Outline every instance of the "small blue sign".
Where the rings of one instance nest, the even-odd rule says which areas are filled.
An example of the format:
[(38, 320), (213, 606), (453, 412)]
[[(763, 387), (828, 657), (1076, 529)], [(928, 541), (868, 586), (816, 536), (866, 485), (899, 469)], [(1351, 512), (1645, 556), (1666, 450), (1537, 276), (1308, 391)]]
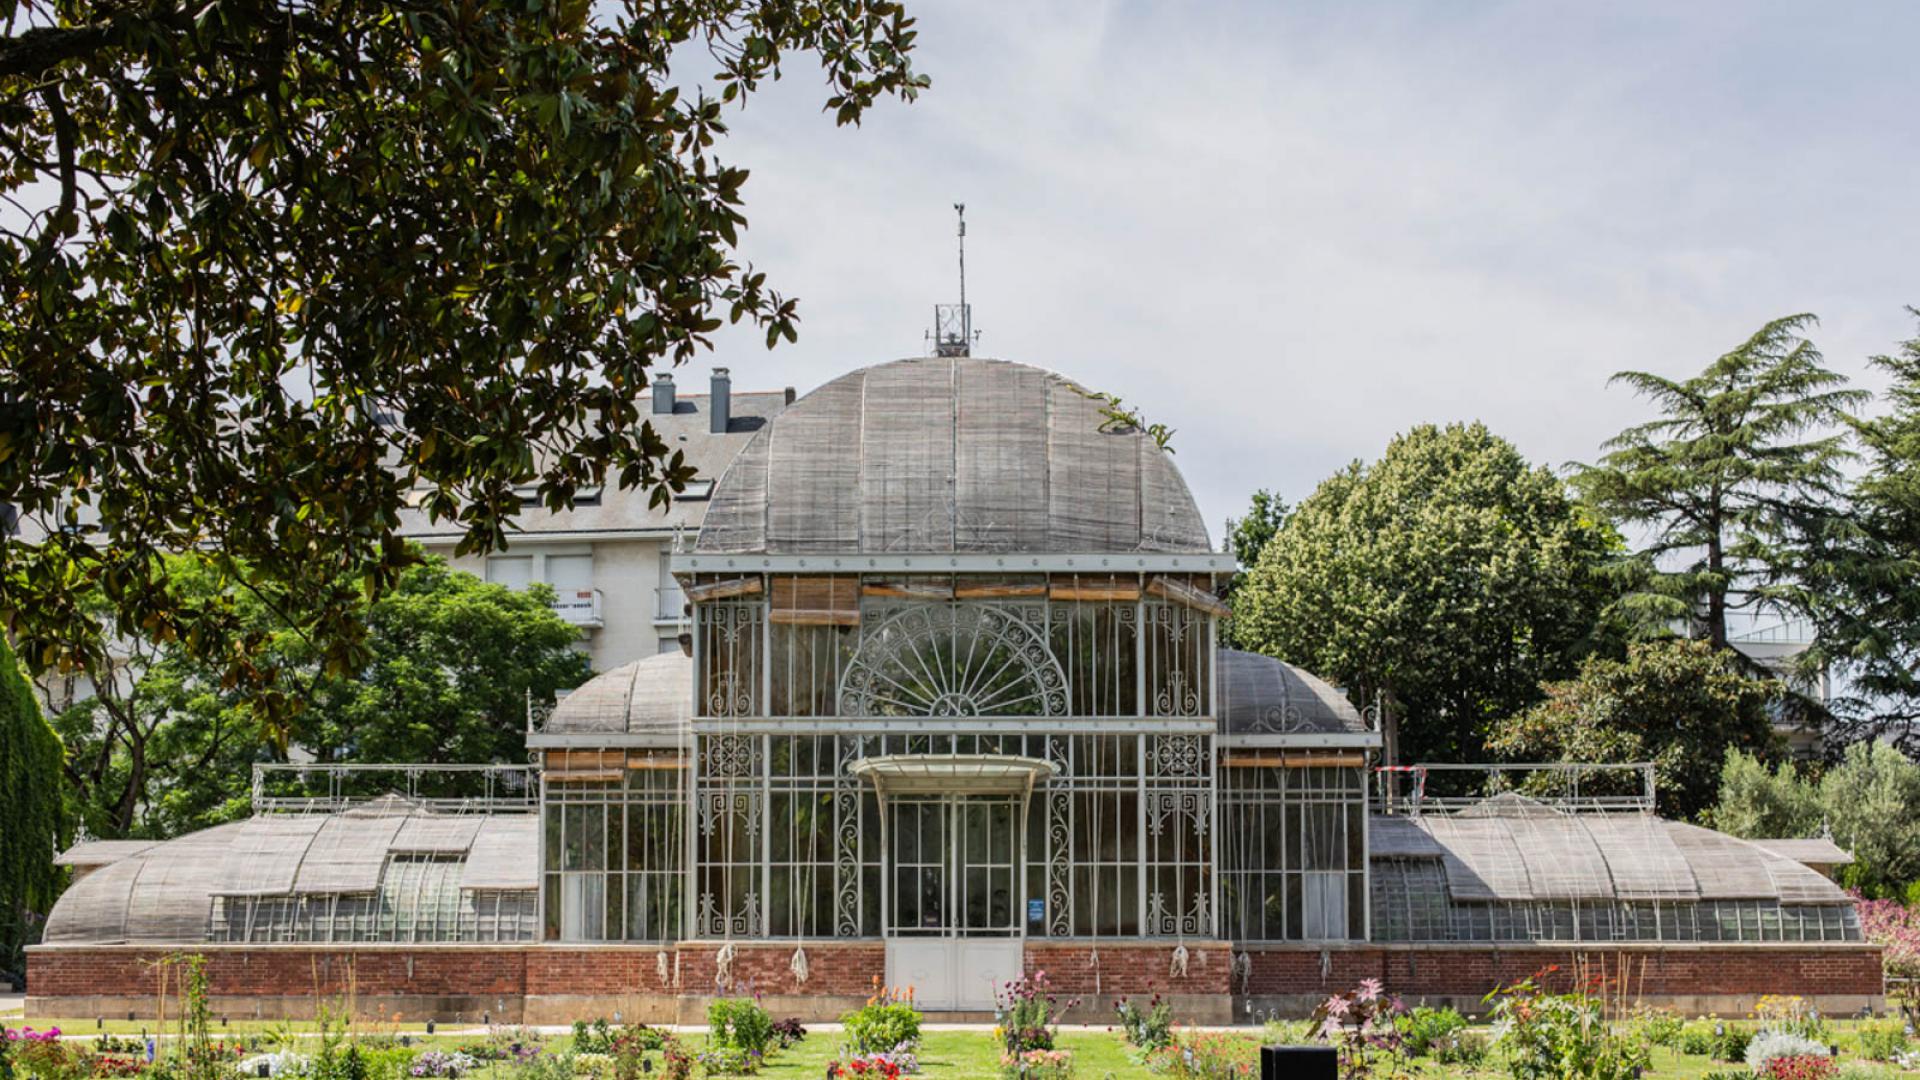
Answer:
[(1028, 901), (1027, 915), (1029, 923), (1043, 923), (1045, 918), (1045, 904), (1043, 899), (1033, 898)]

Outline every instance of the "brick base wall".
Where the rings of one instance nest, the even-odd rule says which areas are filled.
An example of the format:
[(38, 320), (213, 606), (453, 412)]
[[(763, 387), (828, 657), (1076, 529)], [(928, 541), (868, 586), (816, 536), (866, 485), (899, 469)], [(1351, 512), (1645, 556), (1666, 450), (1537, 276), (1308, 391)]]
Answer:
[[(234, 1017), (304, 1015), (318, 1002), (353, 994), (364, 1013), (392, 1018), (556, 1022), (621, 1012), (629, 1019), (697, 1021), (707, 999), (723, 991), (764, 995), (771, 1009), (826, 1020), (864, 1000), (885, 973), (885, 945), (878, 941), (807, 943), (809, 979), (802, 985), (792, 973), (793, 944), (735, 944), (730, 987), (718, 986), (719, 943), (703, 942), (666, 947), (610, 945), (404, 946), (202, 946), (215, 1009)], [(1235, 947), (1219, 941), (1188, 942), (1185, 973), (1174, 972), (1174, 946), (1155, 943), (1031, 940), (1023, 965), (1030, 975), (1044, 970), (1056, 990), (1085, 1003), (1074, 1018), (1105, 1022), (1112, 998), (1166, 994), (1185, 1018), (1219, 1022), (1233, 1015), (1234, 999), (1287, 1011), (1370, 977), (1408, 999), (1475, 1004), (1489, 990), (1545, 971), (1548, 985), (1560, 988), (1579, 978), (1598, 978), (1630, 1000), (1667, 1001), (1694, 1011), (1742, 1012), (1760, 994), (1797, 994), (1849, 1012), (1884, 995), (1879, 949), (1852, 944), (1717, 946), (1670, 944), (1606, 949), (1450, 947), (1246, 948), (1250, 969), (1234, 972)], [(169, 950), (129, 947), (42, 947), (28, 950), (29, 1010), (34, 1016), (152, 1014), (161, 978), (158, 962)]]
[(1062, 943), (1028, 941), (1023, 965), (1030, 976), (1042, 971), (1060, 993), (1077, 996), (1149, 996), (1154, 993), (1173, 994), (1230, 994), (1231, 986), (1232, 950), (1222, 942), (1187, 942), (1187, 959), (1184, 973), (1176, 973), (1174, 963), (1175, 945), (1083, 941)]
[(1407, 998), (1479, 998), (1494, 989), (1532, 976), (1552, 989), (1565, 989), (1579, 980), (1590, 980), (1628, 998), (1751, 999), (1767, 993), (1834, 999), (1879, 998), (1884, 992), (1880, 949), (1865, 945), (1760, 945), (1723, 947), (1667, 943), (1602, 949), (1469, 947), (1296, 949), (1248, 950), (1252, 970), (1232, 985), (1235, 993), (1258, 997), (1317, 996), (1356, 985), (1363, 978), (1378, 978), (1388, 989)]

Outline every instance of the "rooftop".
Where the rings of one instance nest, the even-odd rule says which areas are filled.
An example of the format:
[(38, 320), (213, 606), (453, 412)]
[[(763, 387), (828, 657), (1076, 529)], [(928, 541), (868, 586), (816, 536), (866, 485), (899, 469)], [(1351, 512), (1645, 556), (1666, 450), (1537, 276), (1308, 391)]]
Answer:
[[(791, 391), (737, 392), (730, 393), (729, 422), (725, 433), (711, 432), (710, 395), (676, 394), (672, 413), (643, 415), (664, 440), (670, 452), (679, 451), (695, 469), (699, 478), (664, 510), (650, 506), (650, 489), (621, 489), (614, 483), (600, 489), (582, 489), (571, 510), (551, 511), (529, 504), (516, 523), (517, 533), (531, 537), (631, 535), (638, 532), (665, 536), (684, 529), (689, 543), (700, 528), (709, 506), (715, 482), (737, 455), (787, 406)], [(401, 517), (400, 535), (424, 542), (457, 540), (464, 533), (454, 521), (430, 522), (422, 511), (406, 510)], [(524, 496), (532, 499), (531, 487)]]
[(967, 357), (902, 359), (846, 374), (804, 396), (754, 436), (721, 479), (694, 550), (701, 554), (956, 553), (1206, 553), (1209, 537), (1192, 496), (1167, 452), (1133, 427), (1115, 427), (1100, 401), (1061, 375), (1021, 364)]

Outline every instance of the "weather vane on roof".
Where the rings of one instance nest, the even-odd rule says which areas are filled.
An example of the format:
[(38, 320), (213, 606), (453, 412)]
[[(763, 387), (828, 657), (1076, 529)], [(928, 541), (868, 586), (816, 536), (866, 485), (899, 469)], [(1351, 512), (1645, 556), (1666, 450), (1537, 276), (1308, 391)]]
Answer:
[(959, 259), (959, 304), (935, 304), (935, 324), (931, 336), (936, 357), (969, 357), (971, 343), (979, 336), (971, 327), (970, 307), (966, 300), (964, 203), (954, 203), (959, 224), (957, 228)]

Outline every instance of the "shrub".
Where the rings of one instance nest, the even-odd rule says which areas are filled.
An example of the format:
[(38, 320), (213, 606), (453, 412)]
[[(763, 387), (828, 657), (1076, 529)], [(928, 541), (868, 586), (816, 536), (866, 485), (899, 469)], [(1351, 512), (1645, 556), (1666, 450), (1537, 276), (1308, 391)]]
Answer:
[(1498, 1033), (1496, 1043), (1506, 1056), (1510, 1074), (1518, 1080), (1633, 1080), (1650, 1065), (1649, 1054), (1643, 1044), (1615, 1035), (1604, 1021), (1600, 1001), (1583, 993), (1557, 995), (1542, 993), (1531, 978), (1489, 994)]
[(1485, 1063), (1489, 1053), (1488, 1041), (1484, 1035), (1468, 1030), (1462, 1030), (1433, 1045), (1432, 1058), (1442, 1064), (1467, 1066), (1476, 1069)]
[(911, 989), (903, 992), (879, 986), (877, 979), (875, 992), (861, 1008), (841, 1017), (849, 1050), (856, 1055), (890, 1053), (902, 1048), (917, 1050), (920, 1039), (921, 1014), (913, 1005)]
[[(390, 1046), (364, 1051), (366, 1080), (400, 1080), (411, 1075), (411, 1068), (420, 1051), (408, 1047)], [(530, 1055), (515, 1059), (524, 1063)]]
[(1703, 1023), (1684, 1024), (1676, 1040), (1675, 1047), (1681, 1054), (1696, 1056), (1707, 1056), (1712, 1054), (1716, 1047), (1716, 1037), (1710, 1027)]
[(1774, 1060), (1784, 1058), (1811, 1057), (1815, 1056), (1825, 1058), (1828, 1053), (1827, 1047), (1803, 1036), (1783, 1031), (1763, 1030), (1752, 1037), (1745, 1050), (1744, 1059), (1749, 1068), (1756, 1072), (1765, 1072)]
[(1257, 1068), (1257, 1046), (1249, 1040), (1233, 1035), (1209, 1032), (1189, 1031), (1178, 1036), (1175, 1041), (1148, 1055), (1148, 1067), (1151, 1072), (1170, 1076), (1177, 1080), (1240, 1080)]
[(1721, 1033), (1717, 1035), (1713, 1055), (1716, 1060), (1734, 1062), (1745, 1061), (1748, 1048), (1755, 1035), (1752, 1030), (1732, 1025), (1726, 1025)]
[(1329, 996), (1316, 1010), (1311, 1019), (1319, 1038), (1334, 1045), (1338, 1051), (1341, 1073), (1348, 1076), (1365, 1076), (1379, 1063), (1401, 1061), (1405, 1043), (1398, 1022), (1405, 1010), (1399, 998), (1386, 996), (1379, 979), (1363, 979), (1355, 990)]
[(29, 1027), (17, 1030), (0, 1028), (0, 1044), (9, 1048), (5, 1056), (0, 1056), (0, 1064), (8, 1064), (28, 1077), (43, 1077), (49, 1080), (68, 1080), (82, 1075), (84, 1064), (75, 1048), (60, 1041), (60, 1029), (55, 1027), (41, 1033)]
[(1054, 1049), (1058, 1013), (1077, 1004), (1077, 1000), (1061, 1006), (1044, 971), (1037, 971), (1032, 977), (1022, 976), (996, 988), (996, 1038), (1002, 1042), (1004, 1053), (1024, 1062), (1022, 1055), (1029, 1051)]
[(769, 1013), (756, 1002), (748, 998), (717, 999), (708, 1007), (709, 1041), (715, 1049), (739, 1051), (756, 1059), (763, 1057), (773, 1036), (773, 1022)]
[(614, 1032), (605, 1018), (598, 1018), (591, 1022), (576, 1020), (572, 1026), (572, 1049), (577, 1054), (609, 1055)]
[(1633, 1010), (1632, 1025), (1635, 1034), (1645, 1045), (1654, 1046), (1672, 1047), (1678, 1044), (1684, 1025), (1679, 1016), (1669, 1011), (1655, 1007), (1642, 1005)]
[(1909, 1049), (1909, 1042), (1902, 1024), (1887, 1022), (1861, 1024), (1856, 1031), (1856, 1043), (1859, 1055), (1875, 1061), (1891, 1061)]
[(613, 1070), (613, 1080), (638, 1080), (652, 1068), (646, 1057), (648, 1050), (660, 1047), (664, 1043), (660, 1033), (643, 1025), (633, 1028), (623, 1029), (611, 1039), (608, 1051)]
[(1761, 1021), (1760, 1030), (1788, 1033), (1812, 1041), (1824, 1044), (1830, 1040), (1830, 1032), (1817, 1011), (1798, 995), (1764, 995), (1756, 1002), (1756, 1012)]
[(808, 1033), (798, 1017), (789, 1017), (773, 1024), (772, 1031), (780, 1049), (785, 1049), (804, 1040)]
[(1314, 1041), (1314, 1025), (1309, 1021), (1270, 1019), (1263, 1025), (1260, 1038), (1261, 1045), (1300, 1045)]
[(1172, 1041), (1172, 1018), (1171, 1005), (1156, 992), (1144, 1010), (1129, 998), (1120, 998), (1113, 1005), (1127, 1043), (1141, 1051), (1151, 1051), (1167, 1045)]
[(762, 1062), (762, 1055), (758, 1052), (746, 1050), (730, 1045), (712, 1045), (698, 1056), (698, 1061), (706, 1075), (747, 1075), (757, 1072)]
[(1457, 1033), (1469, 1027), (1466, 1018), (1452, 1007), (1436, 1008), (1420, 1006), (1399, 1017), (1396, 1023), (1402, 1037), (1405, 1053), (1411, 1057), (1426, 1057), (1438, 1043), (1449, 1040)]
[(1897, 1073), (1889, 1066), (1865, 1062), (1854, 1061), (1842, 1063), (1836, 1074), (1837, 1080), (1897, 1080)]
[(664, 1038), (661, 1048), (662, 1058), (662, 1080), (687, 1080), (691, 1077), (694, 1061), (677, 1039), (669, 1035)]

